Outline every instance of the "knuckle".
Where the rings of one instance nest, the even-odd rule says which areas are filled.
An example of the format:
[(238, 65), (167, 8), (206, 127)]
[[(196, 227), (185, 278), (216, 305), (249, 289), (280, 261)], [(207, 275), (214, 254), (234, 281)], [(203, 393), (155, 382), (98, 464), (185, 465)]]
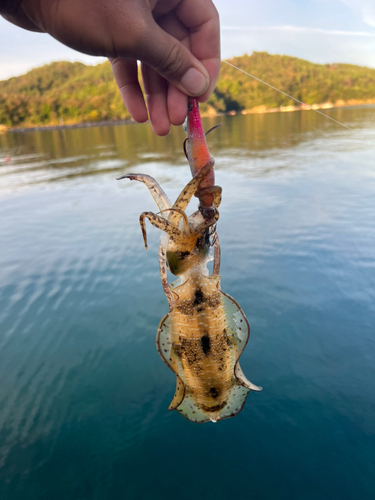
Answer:
[[(128, 19), (128, 29), (123, 29), (119, 19), (111, 20), (112, 29), (111, 29), (113, 40), (113, 46), (117, 49), (112, 51), (114, 57), (118, 56), (123, 57), (132, 57), (136, 59), (142, 47), (147, 34), (147, 24), (142, 18)], [(116, 25), (116, 29), (112, 28)]]
[(117, 65), (122, 63), (122, 59), (119, 57), (110, 57), (108, 58), (112, 68), (113, 70)]
[(133, 24), (130, 36), (127, 37), (127, 45), (129, 49), (134, 52), (138, 49), (137, 48), (143, 44), (145, 37), (147, 33), (147, 26), (143, 19), (136, 21), (138, 22)]
[(129, 29), (125, 34), (123, 29), (121, 37), (125, 37), (125, 44), (130, 54), (136, 54), (143, 46), (149, 35), (148, 33), (149, 29), (147, 19), (141, 16), (135, 16), (133, 13), (133, 17), (129, 21)]
[(160, 66), (160, 70), (162, 70), (164, 74), (173, 76), (175, 77), (179, 75), (183, 74), (184, 66), (185, 68), (184, 60), (181, 48), (177, 43), (171, 46), (162, 59)]

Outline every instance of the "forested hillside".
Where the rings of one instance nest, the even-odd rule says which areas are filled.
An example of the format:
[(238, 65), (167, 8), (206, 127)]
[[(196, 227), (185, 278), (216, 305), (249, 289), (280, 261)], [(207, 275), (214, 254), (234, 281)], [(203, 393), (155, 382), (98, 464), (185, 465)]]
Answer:
[[(80, 63), (56, 62), (33, 70), (24, 75), (0, 82), (0, 124), (13, 127), (68, 124), (76, 123), (127, 119), (129, 115), (123, 105), (108, 62), (95, 66), (86, 66)], [(254, 52), (253, 54), (231, 59), (230, 62), (302, 101), (312, 104), (363, 101), (375, 100), (375, 69), (345, 64), (320, 65), (288, 56), (270, 55), (263, 52)], [(202, 112), (226, 112), (246, 110), (262, 107), (268, 109), (295, 104), (292, 100), (223, 63), (218, 84), (208, 103), (202, 105)]]
[[(375, 69), (346, 64), (330, 64), (324, 65), (316, 64), (297, 58), (286, 56), (273, 55), (263, 52), (254, 52), (251, 56), (247, 55), (230, 59), (229, 62), (294, 97), (310, 105), (330, 102), (375, 99)], [(249, 77), (226, 64), (222, 64), (219, 82), (211, 101), (215, 108), (222, 111), (249, 109), (259, 106), (264, 106), (271, 108), (293, 105), (293, 101), (284, 95)]]
[(108, 62), (95, 66), (87, 66), (80, 63), (57, 62), (35, 69), (22, 76), (9, 79), (0, 83), (0, 123), (9, 126), (28, 126), (58, 124), (66, 124), (107, 120), (117, 120), (129, 118), (114, 80), (110, 66)]

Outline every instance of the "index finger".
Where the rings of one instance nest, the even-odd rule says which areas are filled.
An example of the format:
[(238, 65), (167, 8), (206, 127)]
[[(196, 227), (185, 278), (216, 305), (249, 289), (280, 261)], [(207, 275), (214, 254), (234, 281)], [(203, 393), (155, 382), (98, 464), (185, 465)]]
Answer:
[(178, 17), (185, 26), (190, 29), (191, 52), (205, 67), (209, 74), (210, 80), (210, 84), (207, 90), (199, 99), (201, 101), (206, 101), (211, 94), (216, 84), (220, 69), (220, 24), (219, 15), (215, 6), (211, 0), (183, 0), (176, 9), (176, 13)]

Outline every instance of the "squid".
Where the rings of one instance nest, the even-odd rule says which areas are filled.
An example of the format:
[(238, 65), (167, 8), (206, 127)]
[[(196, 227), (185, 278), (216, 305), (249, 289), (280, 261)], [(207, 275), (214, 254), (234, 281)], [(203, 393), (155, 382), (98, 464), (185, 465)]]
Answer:
[[(209, 153), (199, 114), (197, 99), (190, 97), (186, 127), (187, 137), (184, 148), (193, 176), (172, 205), (167, 196), (156, 180), (146, 174), (129, 174), (120, 178), (138, 181), (146, 185), (158, 208), (158, 213), (144, 212), (140, 215), (140, 223), (146, 250), (147, 246), (146, 220), (162, 231), (158, 251), (161, 282), (169, 304), (169, 313), (162, 318), (157, 331), (156, 344), (161, 358), (176, 376), (176, 390), (168, 410), (175, 410), (192, 422), (202, 423), (210, 421), (215, 422), (237, 415), (242, 409), (250, 391), (259, 391), (263, 389), (249, 381), (241, 370), (239, 359), (249, 339), (250, 327), (245, 315), (236, 301), (221, 290), (219, 273), (220, 265), (220, 249), (216, 226), (219, 216), (218, 208), (221, 202), (221, 188), (214, 185), (214, 160)], [(185, 211), (194, 194), (199, 200), (199, 209), (188, 217)], [(167, 269), (178, 279), (169, 285)], [(213, 259), (213, 274), (209, 273), (207, 265)]]

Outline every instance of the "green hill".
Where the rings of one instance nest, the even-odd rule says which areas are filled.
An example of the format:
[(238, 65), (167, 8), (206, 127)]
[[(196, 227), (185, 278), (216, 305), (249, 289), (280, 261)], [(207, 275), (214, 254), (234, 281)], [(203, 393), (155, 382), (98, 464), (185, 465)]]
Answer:
[[(25, 75), (0, 82), (0, 124), (12, 127), (69, 124), (75, 123), (127, 119), (129, 115), (123, 105), (108, 62), (95, 66), (87, 66), (80, 63), (57, 62), (32, 70)], [(375, 100), (375, 69), (345, 64), (335, 64), (321, 65), (288, 56), (270, 55), (264, 52), (254, 52), (251, 56), (247, 55), (229, 60), (235, 65), (308, 104), (369, 102)], [(292, 100), (247, 76), (226, 64), (222, 64), (220, 76), (216, 89), (208, 102), (202, 106), (202, 112), (229, 112), (262, 108), (263, 110), (293, 105)]]
[(9, 126), (30, 126), (60, 124), (68, 124), (91, 121), (129, 119), (129, 115), (124, 107), (110, 67), (108, 62), (95, 66), (87, 66), (80, 63), (56, 62), (45, 66), (34, 69), (24, 75), (0, 82), (0, 123)]
[[(341, 101), (349, 102), (355, 100), (365, 101), (375, 99), (375, 69), (346, 64), (328, 64), (324, 65), (316, 64), (300, 59), (287, 56), (273, 55), (263, 52), (254, 52), (251, 56), (247, 55), (230, 59), (229, 62), (305, 103), (310, 105)], [(216, 109), (227, 112), (232, 110), (236, 111), (261, 106), (269, 108), (276, 108), (295, 104), (293, 100), (223, 63), (220, 76), (213, 98), (213, 103)]]

